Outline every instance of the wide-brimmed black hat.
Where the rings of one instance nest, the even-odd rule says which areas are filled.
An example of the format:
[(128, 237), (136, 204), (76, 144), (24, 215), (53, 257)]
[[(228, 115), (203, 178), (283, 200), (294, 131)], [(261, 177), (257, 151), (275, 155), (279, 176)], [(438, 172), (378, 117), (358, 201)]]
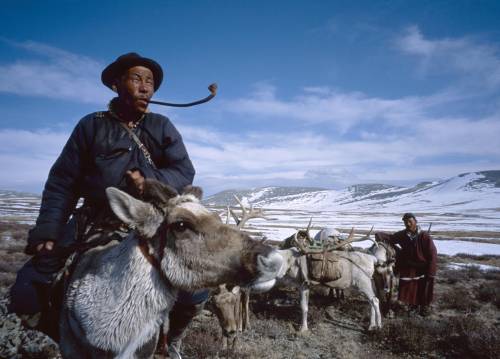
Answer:
[(135, 66), (144, 66), (152, 71), (154, 79), (154, 90), (157, 91), (161, 84), (163, 77), (163, 71), (160, 65), (155, 61), (151, 59), (143, 57), (136, 53), (132, 52), (120, 56), (112, 63), (104, 69), (101, 75), (101, 79), (104, 85), (111, 89), (116, 79), (124, 73), (128, 69)]
[(412, 213), (408, 213), (410, 212), (406, 213), (405, 213), (402, 218), (402, 221), (408, 220), (408, 219), (412, 218), (416, 220), (416, 218), (414, 214)]

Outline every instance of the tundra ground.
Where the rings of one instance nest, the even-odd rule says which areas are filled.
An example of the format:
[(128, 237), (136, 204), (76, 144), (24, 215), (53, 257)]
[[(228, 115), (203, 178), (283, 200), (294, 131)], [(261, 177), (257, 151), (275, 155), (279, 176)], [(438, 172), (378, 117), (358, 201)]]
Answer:
[[(344, 300), (334, 300), (317, 288), (311, 295), (309, 314), (309, 333), (299, 334), (300, 313), (298, 292), (285, 289), (276, 289), (264, 294), (251, 296), (251, 329), (240, 335), (235, 350), (229, 353), (220, 350), (221, 331), (214, 315), (207, 310), (195, 320), (186, 337), (183, 348), (184, 358), (216, 358), (228, 356), (235, 358), (379, 358), (496, 358), (500, 350), (500, 257), (489, 255), (477, 256), (457, 255), (452, 257), (439, 255), (439, 267), (436, 285), (436, 298), (431, 316), (423, 318), (407, 312), (402, 306), (395, 307), (395, 317), (383, 319), (383, 330), (372, 333), (366, 331), (369, 319), (368, 302), (357, 292), (348, 292)], [(30, 225), (13, 222), (0, 222), (0, 295), (5, 295), (15, 278), (15, 273), (28, 258), (22, 252)], [(29, 358), (42, 357), (37, 353), (15, 356)], [(456, 237), (467, 238), (467, 232), (462, 232)], [(450, 269), (456, 263), (469, 265)]]

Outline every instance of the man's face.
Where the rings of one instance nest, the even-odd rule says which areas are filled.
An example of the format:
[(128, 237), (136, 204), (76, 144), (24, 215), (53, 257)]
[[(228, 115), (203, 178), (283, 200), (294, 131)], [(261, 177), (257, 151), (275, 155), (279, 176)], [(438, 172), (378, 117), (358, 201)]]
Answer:
[(127, 70), (118, 81), (117, 86), (117, 92), (122, 103), (133, 112), (140, 113), (146, 112), (149, 101), (154, 93), (154, 78), (151, 70), (142, 66), (136, 66)]
[(417, 222), (415, 218), (408, 218), (404, 220), (404, 224), (406, 229), (407, 230), (411, 232), (415, 232), (417, 229)]

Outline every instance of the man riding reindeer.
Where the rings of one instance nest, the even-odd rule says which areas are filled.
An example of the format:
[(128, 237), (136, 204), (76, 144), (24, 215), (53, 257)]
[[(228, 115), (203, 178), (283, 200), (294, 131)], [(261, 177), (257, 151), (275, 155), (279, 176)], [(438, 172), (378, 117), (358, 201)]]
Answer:
[[(103, 83), (118, 95), (110, 101), (107, 111), (94, 112), (82, 118), (73, 131), (62, 152), (52, 167), (44, 188), (40, 212), (34, 228), (30, 231), (25, 252), (33, 256), (21, 269), (11, 290), (10, 310), (21, 315), (33, 315), (41, 311), (47, 303), (52, 281), (63, 266), (77, 239), (88, 236), (89, 232), (126, 230), (113, 215), (106, 200), (105, 189), (111, 186), (119, 188), (137, 197), (142, 195), (145, 178), (154, 178), (179, 190), (192, 183), (195, 171), (188, 155), (181, 136), (169, 119), (159, 114), (149, 112), (148, 105), (154, 93), (162, 84), (163, 74), (161, 66), (153, 60), (134, 53), (128, 53), (121, 56), (103, 70), (101, 78)], [(201, 309), (208, 296), (207, 290), (193, 293), (180, 292), (170, 318), (170, 331), (168, 336), (171, 348), (178, 352), (183, 333), (190, 321)], [(204, 102), (214, 96), (216, 88), (212, 84), (209, 88), (212, 94), (207, 99), (188, 104), (167, 104), (177, 106), (186, 106)], [(84, 205), (75, 213), (75, 207), (80, 198), (84, 198)]]

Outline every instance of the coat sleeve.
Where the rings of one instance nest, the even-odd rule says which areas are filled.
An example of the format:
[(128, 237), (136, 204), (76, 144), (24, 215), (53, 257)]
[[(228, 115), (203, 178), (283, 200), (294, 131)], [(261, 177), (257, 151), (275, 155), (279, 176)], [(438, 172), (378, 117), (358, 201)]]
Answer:
[(398, 232), (391, 234), (383, 232), (377, 232), (376, 231), (375, 236), (376, 241), (384, 241), (389, 243), (392, 245), (400, 244), (401, 238), (401, 232)]
[(37, 245), (49, 240), (54, 241), (56, 244), (61, 236), (61, 232), (69, 217), (74, 209), (79, 198), (78, 184), (81, 177), (84, 158), (83, 155), (86, 151), (86, 144), (82, 120), (75, 128), (59, 156), (51, 169), (43, 191), (40, 211), (34, 228), (30, 231), (28, 239), (28, 245), (25, 252), (29, 254), (34, 254)]
[(377, 242), (379, 241), (386, 242), (391, 240), (392, 235), (388, 233), (382, 232), (376, 232), (375, 234), (375, 238)]
[(192, 184), (195, 174), (195, 170), (186, 149), (181, 136), (175, 127), (166, 117), (163, 123), (161, 145), (161, 160), (155, 161), (157, 169), (140, 167), (140, 170), (146, 178), (154, 178), (173, 187), (180, 193), (185, 186)]

